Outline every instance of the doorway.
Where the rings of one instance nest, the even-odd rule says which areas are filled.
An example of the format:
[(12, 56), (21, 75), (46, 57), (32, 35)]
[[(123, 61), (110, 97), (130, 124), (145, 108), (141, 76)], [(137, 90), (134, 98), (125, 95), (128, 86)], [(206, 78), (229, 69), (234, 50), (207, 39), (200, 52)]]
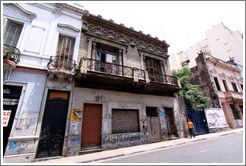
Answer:
[(81, 147), (82, 149), (99, 148), (101, 147), (101, 135), (102, 117), (102, 105), (100, 104), (84, 104), (83, 117), (82, 125), (81, 140)]
[(172, 108), (165, 108), (165, 112), (166, 116), (165, 116), (167, 124), (168, 131), (168, 135), (169, 137), (173, 137), (173, 136), (175, 137), (177, 135), (174, 122), (173, 113)]
[(40, 139), (39, 142), (36, 157), (39, 158), (57, 156), (61, 156), (62, 154), (65, 131), (67, 117), (69, 100), (69, 92), (57, 91), (49, 90), (48, 95), (46, 102), (43, 118), (41, 129)]
[(147, 119), (146, 117), (147, 124), (147, 128), (149, 135), (149, 142), (154, 142), (161, 141), (161, 134), (160, 121), (158, 116), (157, 107), (146, 107), (146, 111)]
[(3, 111), (10, 111), (10, 116), (7, 124), (3, 126), (3, 156), (5, 153), (6, 149), (8, 142), (8, 141), (11, 131), (15, 116), (19, 101), (20, 95), (21, 97), (22, 87), (15, 86), (3, 85)]

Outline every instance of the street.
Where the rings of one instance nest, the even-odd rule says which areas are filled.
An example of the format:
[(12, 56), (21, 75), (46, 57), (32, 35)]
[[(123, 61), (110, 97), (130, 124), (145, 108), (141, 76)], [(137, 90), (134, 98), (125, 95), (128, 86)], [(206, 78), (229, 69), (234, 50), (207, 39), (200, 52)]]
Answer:
[(243, 163), (243, 134), (241, 131), (240, 133), (236, 133), (215, 138), (208, 140), (203, 140), (195, 142), (189, 144), (181, 145), (169, 148), (162, 149), (125, 156), (116, 158), (98, 161), (95, 163)]

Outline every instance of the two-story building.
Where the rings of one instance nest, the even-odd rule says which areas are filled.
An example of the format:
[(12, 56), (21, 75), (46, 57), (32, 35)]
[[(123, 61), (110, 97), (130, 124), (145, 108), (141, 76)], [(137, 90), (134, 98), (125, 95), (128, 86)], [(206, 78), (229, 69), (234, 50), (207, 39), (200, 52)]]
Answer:
[[(77, 59), (79, 45), (82, 25), (82, 11), (81, 7), (70, 4), (62, 3), (2, 3), (3, 15), (3, 95), (3, 114), (10, 115), (5, 117), (6, 119), (3, 129), (3, 146), (2, 151), (4, 162), (29, 162), (45, 153), (47, 157), (50, 156), (57, 156), (62, 155), (64, 139), (68, 130), (66, 127), (66, 118), (70, 112), (67, 104), (64, 108), (64, 103), (68, 103), (69, 98), (63, 100), (57, 97), (56, 90), (64, 90), (69, 91), (69, 87), (72, 87), (71, 82), (67, 83), (64, 78), (63, 81), (54, 81), (50, 82), (47, 78), (48, 72), (47, 64), (53, 59), (62, 67), (70, 64)], [(58, 120), (46, 118), (47, 110), (53, 115), (48, 118), (53, 118), (61, 114), (65, 119)], [(69, 57), (63, 57), (60, 51), (68, 45)], [(44, 131), (47, 131), (45, 136), (49, 138), (43, 146)], [(46, 125), (47, 121), (55, 123)], [(64, 65), (60, 64), (63, 59)], [(58, 105), (62, 107), (59, 111)], [(47, 92), (49, 95), (46, 101)], [(70, 75), (75, 73), (68, 72)], [(56, 59), (53, 57), (60, 56)], [(66, 68), (62, 71), (67, 71)]]
[(235, 65), (230, 63), (214, 57), (208, 54), (201, 52), (196, 59), (196, 66), (191, 69), (191, 83), (199, 86), (200, 91), (202, 91), (205, 96), (210, 98), (211, 100), (210, 106), (214, 108), (223, 108), (226, 120), (230, 128), (234, 128), (243, 127), (243, 80), (240, 75), (240, 71)]
[(185, 137), (187, 130), (185, 108), (179, 103), (180, 99), (176, 93), (181, 88), (178, 78), (170, 76), (168, 48), (169, 46), (166, 42), (126, 27), (122, 24), (117, 24), (110, 20), (106, 20), (100, 16), (95, 16), (73, 4), (61, 3), (3, 3), (4, 31), (4, 56), (3, 60), (4, 66), (3, 107), (6, 114), (11, 113), (9, 122), (3, 127), (4, 131), (4, 162), (28, 162), (46, 159), (52, 157), (77, 155), (86, 150), (97, 149), (103, 150), (172, 139), (179, 137)]

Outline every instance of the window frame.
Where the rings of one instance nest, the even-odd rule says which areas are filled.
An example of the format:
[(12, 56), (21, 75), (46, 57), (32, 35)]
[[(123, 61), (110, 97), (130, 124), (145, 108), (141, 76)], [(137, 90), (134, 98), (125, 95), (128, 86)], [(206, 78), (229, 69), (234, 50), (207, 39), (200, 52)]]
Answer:
[(221, 89), (218, 78), (216, 77), (214, 77), (214, 81), (217, 89), (219, 91), (221, 91)]
[(237, 83), (231, 82), (233, 89), (235, 92), (239, 92), (236, 84)]

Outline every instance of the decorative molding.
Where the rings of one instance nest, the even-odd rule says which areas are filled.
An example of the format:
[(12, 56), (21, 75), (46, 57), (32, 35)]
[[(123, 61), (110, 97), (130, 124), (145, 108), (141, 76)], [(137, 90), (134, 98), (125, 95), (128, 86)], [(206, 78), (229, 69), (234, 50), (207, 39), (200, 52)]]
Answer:
[(169, 46), (165, 41), (161, 41), (160, 42), (158, 38), (152, 38), (150, 35), (148, 36), (136, 31), (132, 28), (129, 29), (120, 25), (118, 25), (112, 22), (102, 19), (101, 17), (95, 16), (95, 18), (87, 13), (85, 14), (88, 14), (83, 17), (83, 26), (82, 31), (87, 34), (90, 35), (94, 35), (114, 42), (121, 43), (125, 45), (128, 45), (132, 47), (135, 47), (140, 50), (153, 54), (161, 56), (167, 56), (167, 50)]
[(71, 25), (58, 23), (57, 26), (63, 28), (67, 28), (72, 30), (78, 33), (79, 31), (80, 33), (80, 30), (72, 26)]
[(5, 16), (13, 18), (19, 20), (19, 19), (25, 21), (30, 21), (30, 22), (35, 18), (37, 17), (37, 14), (29, 11), (23, 8), (23, 7), (16, 3), (6, 3), (8, 4), (4, 4), (3, 13)]

